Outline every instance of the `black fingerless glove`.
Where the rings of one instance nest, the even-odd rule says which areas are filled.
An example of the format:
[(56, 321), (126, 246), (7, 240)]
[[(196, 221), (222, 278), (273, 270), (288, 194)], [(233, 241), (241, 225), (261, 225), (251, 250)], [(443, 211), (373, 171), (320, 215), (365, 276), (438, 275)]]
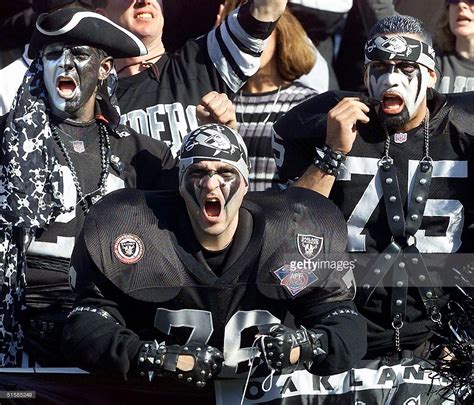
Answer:
[[(192, 343), (183, 346), (175, 345), (166, 346), (164, 343), (158, 344), (156, 341), (145, 343), (139, 352), (137, 369), (140, 376), (146, 377), (151, 381), (158, 375), (171, 375), (187, 383), (192, 384), (199, 388), (204, 387), (208, 381), (216, 376), (221, 370), (224, 359), (222, 354), (218, 349), (204, 344)], [(192, 370), (188, 371), (179, 370), (177, 367), (178, 357), (181, 355), (191, 355), (194, 359), (194, 366)]]
[[(289, 374), (293, 372), (299, 364), (304, 364), (305, 368), (309, 369), (318, 356), (325, 356), (326, 352), (321, 348), (320, 335), (303, 327), (297, 330), (292, 329), (280, 324), (258, 325), (259, 332), (262, 336), (260, 343), (260, 349), (263, 359), (269, 368), (279, 373)], [(299, 359), (295, 364), (291, 364), (290, 359), (290, 353), (292, 349), (300, 345), (300, 355)]]

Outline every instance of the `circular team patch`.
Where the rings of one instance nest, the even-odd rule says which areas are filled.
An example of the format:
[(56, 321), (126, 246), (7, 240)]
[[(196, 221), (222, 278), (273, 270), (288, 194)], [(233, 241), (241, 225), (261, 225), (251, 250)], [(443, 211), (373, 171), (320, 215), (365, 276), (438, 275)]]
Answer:
[(121, 262), (125, 264), (133, 264), (138, 262), (143, 257), (144, 251), (144, 245), (142, 241), (138, 236), (131, 234), (123, 234), (118, 237), (115, 241), (113, 247), (113, 251), (116, 258)]

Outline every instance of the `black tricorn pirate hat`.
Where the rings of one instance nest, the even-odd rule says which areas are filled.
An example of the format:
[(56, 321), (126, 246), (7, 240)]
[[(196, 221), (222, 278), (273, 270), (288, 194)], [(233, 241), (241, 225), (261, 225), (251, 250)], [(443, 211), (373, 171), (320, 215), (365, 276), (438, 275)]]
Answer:
[(52, 43), (61, 42), (68, 44), (86, 45), (104, 50), (110, 56), (117, 58), (121, 58), (147, 55), (147, 50), (144, 44), (132, 33), (114, 23), (106, 17), (94, 12), (76, 8), (66, 8), (57, 10), (48, 14), (42, 14), (37, 18), (35, 29), (32, 36), (28, 52), (28, 56), (33, 59), (35, 58), (43, 47)]

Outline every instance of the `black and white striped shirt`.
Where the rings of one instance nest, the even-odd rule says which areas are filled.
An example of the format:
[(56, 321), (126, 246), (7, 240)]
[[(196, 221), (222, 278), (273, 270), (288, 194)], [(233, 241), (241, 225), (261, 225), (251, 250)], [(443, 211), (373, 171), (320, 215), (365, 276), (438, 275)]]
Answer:
[(278, 188), (278, 176), (272, 148), (272, 129), (273, 123), (294, 106), (316, 94), (316, 91), (298, 82), (294, 82), (288, 86), (271, 92), (257, 94), (239, 93), (234, 100), (236, 108), (238, 125), (238, 131), (243, 137), (248, 149), (249, 159), (251, 166), (249, 176), (249, 191), (259, 191)]

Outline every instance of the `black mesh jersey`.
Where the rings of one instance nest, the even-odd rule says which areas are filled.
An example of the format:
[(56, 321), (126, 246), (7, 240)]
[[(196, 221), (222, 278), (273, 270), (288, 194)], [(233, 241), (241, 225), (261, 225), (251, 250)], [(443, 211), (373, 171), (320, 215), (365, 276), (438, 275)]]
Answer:
[[(29, 247), (27, 272), (28, 286), (27, 302), (34, 307), (48, 306), (52, 304), (60, 305), (64, 301), (71, 303), (72, 296), (68, 281), (68, 264), (74, 245), (75, 240), (83, 226), (84, 218), (71, 171), (59, 146), (56, 145), (57, 156), (63, 170), (65, 207), (74, 207), (74, 211), (59, 215), (46, 231), (41, 231)], [(106, 192), (108, 193), (119, 188), (168, 189), (177, 187), (177, 173), (174, 159), (165, 144), (151, 139), (123, 126), (119, 126), (115, 132), (109, 131), (110, 142), (109, 171)], [(95, 123), (88, 126), (68, 125), (64, 131), (60, 129), (60, 135), (71, 159), (82, 191), (86, 194), (98, 189), (100, 181), (101, 161), (98, 125)]]
[[(203, 342), (223, 350), (226, 364), (223, 376), (235, 377), (248, 370), (248, 354), (256, 333), (255, 325), (282, 322), (288, 310), (293, 313), (297, 323), (323, 331), (329, 354), (318, 370), (338, 370), (359, 354), (364, 337), (364, 327), (360, 317), (354, 312), (351, 299), (354, 294), (351, 265), (346, 262), (346, 230), (342, 215), (328, 199), (308, 190), (295, 188), (284, 192), (248, 194), (239, 213), (239, 225), (220, 277), (214, 274), (203, 259), (200, 246), (194, 237), (184, 203), (179, 195), (127, 190), (115, 192), (96, 205), (87, 218), (82, 236), (78, 241), (71, 261), (71, 281), (82, 298), (78, 305), (82, 310), (71, 314), (65, 328), (65, 352), (83, 368), (98, 371), (114, 369), (116, 373), (124, 374), (133, 369), (136, 354), (143, 341), (155, 339), (169, 343)], [(103, 308), (114, 317), (114, 321), (84, 309), (90, 306)], [(120, 211), (120, 221), (115, 215)]]
[[(430, 134), (429, 153), (433, 160), (433, 176), (422, 224), (416, 234), (417, 246), (421, 252), (430, 253), (473, 252), (473, 246), (468, 226), (473, 222), (472, 192), (474, 184), (473, 168), (474, 160), (474, 124), (473, 93), (442, 95), (434, 91), (434, 96), (428, 101), (431, 115), (429, 129)], [(347, 221), (348, 229), (348, 246), (350, 252), (381, 252), (387, 247), (391, 239), (383, 197), (378, 164), (384, 150), (385, 133), (372, 112), (368, 125), (358, 125), (359, 134), (333, 187), (330, 197), (342, 211)], [(301, 175), (315, 157), (314, 147), (325, 143), (327, 112), (345, 96), (360, 96), (360, 94), (341, 92), (328, 92), (312, 99), (293, 109), (275, 124), (274, 147), (282, 181), (293, 180)], [(423, 128), (419, 127), (404, 134), (391, 134), (389, 154), (393, 159), (396, 166), (401, 195), (406, 213), (407, 197), (412, 190), (415, 170), (423, 154)], [(359, 309), (374, 322), (371, 336), (375, 345), (392, 345), (393, 335), (390, 316), (382, 316), (390, 313), (390, 301), (386, 290), (380, 289), (369, 305)], [(425, 317), (422, 302), (410, 294), (407, 315), (408, 322), (402, 330), (408, 343), (417, 344), (425, 338), (430, 328), (420, 320)], [(419, 326), (411, 330), (410, 322), (419, 322)]]

